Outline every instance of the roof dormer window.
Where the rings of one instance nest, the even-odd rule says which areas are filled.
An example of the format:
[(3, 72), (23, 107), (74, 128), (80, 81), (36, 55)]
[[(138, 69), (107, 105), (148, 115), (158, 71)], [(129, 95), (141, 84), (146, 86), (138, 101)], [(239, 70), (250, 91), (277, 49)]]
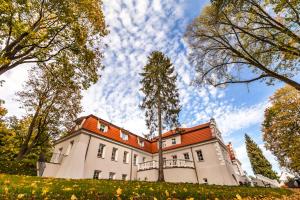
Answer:
[(98, 120), (97, 128), (102, 132), (107, 132), (108, 130), (108, 126), (107, 126), (103, 124), (101, 124)]
[(172, 144), (175, 145), (176, 143), (176, 138), (172, 138)]
[(122, 139), (127, 141), (128, 139), (128, 134), (127, 134), (120, 130), (120, 136)]
[(140, 138), (138, 138), (138, 142), (139, 146), (144, 147), (144, 140)]

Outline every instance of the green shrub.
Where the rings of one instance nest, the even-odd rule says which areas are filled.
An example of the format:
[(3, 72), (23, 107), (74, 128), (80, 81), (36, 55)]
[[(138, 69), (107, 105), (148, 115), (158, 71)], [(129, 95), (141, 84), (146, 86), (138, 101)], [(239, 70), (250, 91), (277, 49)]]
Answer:
[(12, 174), (21, 175), (25, 175), (34, 176), (37, 174), (36, 170), (36, 166), (34, 163), (26, 161), (13, 161), (1, 160), (0, 158), (0, 173)]

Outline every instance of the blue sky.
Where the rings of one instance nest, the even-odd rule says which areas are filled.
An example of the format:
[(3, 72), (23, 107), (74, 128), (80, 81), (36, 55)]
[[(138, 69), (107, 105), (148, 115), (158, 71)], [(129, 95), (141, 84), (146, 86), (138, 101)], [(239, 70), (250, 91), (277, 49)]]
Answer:
[[(82, 115), (93, 114), (141, 135), (148, 132), (144, 120), (144, 114), (138, 107), (141, 101), (141, 94), (139, 88), (140, 73), (147, 60), (147, 56), (154, 50), (159, 50), (169, 56), (174, 65), (179, 76), (178, 85), (181, 97), (182, 110), (180, 114), (180, 121), (183, 126), (193, 126), (208, 121), (211, 117), (215, 118), (226, 142), (232, 141), (234, 148), (246, 171), (252, 175), (252, 171), (246, 153), (244, 141), (244, 133), (248, 133), (263, 149), (265, 155), (271, 162), (275, 170), (279, 172), (277, 163), (272, 155), (264, 149), (260, 129), (263, 118), (264, 110), (268, 104), (268, 99), (281, 84), (270, 87), (266, 86), (262, 83), (255, 83), (248, 86), (242, 85), (232, 85), (225, 89), (218, 89), (211, 87), (197, 88), (190, 85), (195, 73), (194, 68), (190, 66), (187, 58), (189, 51), (183, 37), (187, 24), (200, 13), (201, 9), (208, 1), (190, 0), (104, 0), (104, 11), (110, 34), (104, 39), (108, 46), (104, 53), (105, 57), (103, 63), (106, 67), (103, 72), (99, 72), (102, 77), (96, 84), (83, 93), (84, 97), (82, 103), (84, 110)], [(18, 104), (14, 99), (14, 94), (21, 89), (28, 75), (27, 71), (30, 66), (19, 66), (18, 70), (14, 69), (4, 75), (5, 84), (0, 88), (1, 98), (5, 100), (10, 115), (22, 116), (25, 112), (20, 109)]]

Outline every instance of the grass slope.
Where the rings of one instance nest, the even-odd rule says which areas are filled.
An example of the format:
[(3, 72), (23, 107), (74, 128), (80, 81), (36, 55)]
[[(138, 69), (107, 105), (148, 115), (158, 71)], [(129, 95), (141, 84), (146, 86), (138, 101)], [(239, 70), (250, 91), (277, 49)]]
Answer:
[(70, 199), (74, 200), (79, 199), (150, 199), (154, 200), (165, 199), (208, 199), (212, 200), (219, 199), (240, 199), (248, 197), (247, 199), (260, 199), (264, 198), (266, 199), (283, 198), (292, 194), (292, 191), (284, 189), (258, 188), (247, 187), (227, 186), (203, 185), (191, 184), (157, 183), (134, 181), (95, 180), (88, 179), (84, 180), (62, 179), (44, 178), (29, 176), (20, 176), (16, 175), (0, 174), (0, 199), (34, 199), (32, 200), (43, 199), (55, 200)]

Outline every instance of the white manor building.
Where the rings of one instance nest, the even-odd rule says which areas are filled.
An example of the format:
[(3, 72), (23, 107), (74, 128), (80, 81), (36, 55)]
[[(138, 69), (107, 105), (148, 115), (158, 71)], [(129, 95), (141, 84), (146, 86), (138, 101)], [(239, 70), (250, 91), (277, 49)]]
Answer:
[[(121, 128), (97, 117), (92, 115), (76, 119), (76, 124), (71, 133), (55, 142), (54, 152), (50, 162), (45, 164), (45, 170), (39, 174), (45, 177), (70, 178), (79, 179), (85, 178), (156, 181), (158, 177), (158, 137), (148, 140)], [(220, 132), (217, 127), (213, 118), (210, 122), (190, 128), (180, 128), (176, 130), (169, 131), (163, 134), (163, 144), (164, 174), (166, 182), (183, 182), (225, 185), (237, 185), (245, 181), (245, 176), (240, 163), (236, 158), (231, 144), (225, 145)]]

